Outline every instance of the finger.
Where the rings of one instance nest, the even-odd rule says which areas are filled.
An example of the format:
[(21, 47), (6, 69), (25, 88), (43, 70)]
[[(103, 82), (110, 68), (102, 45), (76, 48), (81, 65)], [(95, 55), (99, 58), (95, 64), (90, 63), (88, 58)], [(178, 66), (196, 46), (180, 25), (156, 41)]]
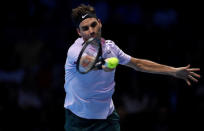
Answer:
[(190, 67), (190, 65), (189, 63), (186, 67), (186, 69)]
[(190, 81), (186, 79), (187, 80), (185, 80), (189, 87), (191, 85)]
[(196, 77), (200, 78), (200, 75), (196, 73), (192, 72), (190, 72), (190, 74)]
[(198, 80), (191, 76), (191, 75), (187, 76), (190, 77), (188, 78), (194, 81), (194, 82), (198, 82)]
[(200, 68), (192, 68), (190, 69), (186, 69), (189, 71), (200, 71)]

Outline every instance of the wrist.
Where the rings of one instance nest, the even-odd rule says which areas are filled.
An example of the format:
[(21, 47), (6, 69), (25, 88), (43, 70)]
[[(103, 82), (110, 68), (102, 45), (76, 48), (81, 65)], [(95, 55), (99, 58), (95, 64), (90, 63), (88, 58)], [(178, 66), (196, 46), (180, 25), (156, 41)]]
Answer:
[(106, 65), (102, 65), (102, 69), (106, 72), (110, 72), (114, 70), (116, 68), (112, 68), (112, 69), (107, 67)]
[(169, 74), (171, 76), (176, 77), (177, 68), (171, 67)]

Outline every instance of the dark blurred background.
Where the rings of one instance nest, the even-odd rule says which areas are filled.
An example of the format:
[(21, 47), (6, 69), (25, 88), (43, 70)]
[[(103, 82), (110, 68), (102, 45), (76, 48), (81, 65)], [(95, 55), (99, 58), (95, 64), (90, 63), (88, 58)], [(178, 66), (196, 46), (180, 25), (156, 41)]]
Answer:
[[(126, 1), (120, 1), (97, 0), (93, 1), (75, 0), (33, 0), (9, 1), (1, 1), (1, 15), (0, 70), (0, 131), (22, 130), (31, 131), (63, 131), (64, 121), (64, 99), (65, 95), (64, 88), (64, 66), (68, 49), (78, 36), (70, 18), (71, 9), (82, 3), (86, 4), (90, 4), (96, 8), (97, 15), (101, 19), (103, 26), (103, 37), (114, 41), (124, 52), (135, 57), (140, 58), (148, 59), (159, 63), (177, 67), (185, 66), (190, 63), (192, 67), (197, 67), (201, 68), (200, 74), (203, 75), (204, 43), (203, 22), (203, 14), (204, 10), (202, 4), (198, 0), (188, 2), (172, 0), (152, 1), (148, 0)], [(182, 80), (167, 76), (149, 74), (138, 72), (123, 66), (118, 66), (116, 73), (116, 90), (113, 97), (116, 108), (121, 118), (121, 131), (128, 131), (132, 130), (143, 131), (169, 131), (190, 129), (194, 131), (204, 130), (203, 120), (204, 114), (204, 82), (202, 77), (198, 83), (193, 83), (190, 87)]]

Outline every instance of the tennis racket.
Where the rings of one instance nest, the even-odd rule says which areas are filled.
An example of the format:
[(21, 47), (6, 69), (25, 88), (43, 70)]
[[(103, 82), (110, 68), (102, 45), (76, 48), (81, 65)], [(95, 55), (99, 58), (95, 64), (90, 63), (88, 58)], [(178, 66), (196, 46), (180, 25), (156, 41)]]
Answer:
[(104, 59), (102, 56), (102, 49), (101, 42), (100, 38), (90, 38), (85, 42), (83, 43), (83, 47), (79, 54), (77, 62), (77, 66), (76, 67), (79, 73), (85, 74), (92, 70), (92, 69), (97, 70), (98, 70), (102, 69), (102, 65), (104, 65), (109, 68), (112, 69), (113, 69), (117, 66), (119, 61), (116, 57), (112, 57), (105, 60)]
[(89, 39), (83, 43), (83, 47), (81, 51), (80, 52), (79, 57), (78, 55), (77, 65), (76, 67), (79, 73), (85, 74), (89, 72), (91, 70), (95, 68), (100, 69), (102, 69), (102, 66), (105, 62), (103, 58), (102, 57), (102, 51), (101, 42), (100, 38), (91, 38)]

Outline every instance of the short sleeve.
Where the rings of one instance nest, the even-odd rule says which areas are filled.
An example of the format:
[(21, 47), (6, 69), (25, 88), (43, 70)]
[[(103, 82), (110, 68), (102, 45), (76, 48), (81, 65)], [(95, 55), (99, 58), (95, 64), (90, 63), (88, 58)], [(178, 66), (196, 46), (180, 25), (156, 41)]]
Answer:
[(130, 61), (131, 57), (131, 56), (123, 52), (114, 42), (110, 40), (106, 40), (106, 49), (109, 50), (111, 49), (111, 52), (113, 52), (119, 60), (119, 64), (124, 65), (128, 63)]

